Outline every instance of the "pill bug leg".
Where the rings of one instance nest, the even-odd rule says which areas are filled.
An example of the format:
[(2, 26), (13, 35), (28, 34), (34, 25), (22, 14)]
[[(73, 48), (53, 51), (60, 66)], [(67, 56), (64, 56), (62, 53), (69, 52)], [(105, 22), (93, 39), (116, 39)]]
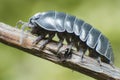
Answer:
[[(69, 51), (69, 48), (65, 48), (67, 49), (60, 51), (57, 55), (60, 59), (62, 62), (66, 61), (66, 59), (70, 59), (72, 56), (72, 51)], [(59, 54), (59, 53), (63, 53), (64, 54)], [(72, 50), (72, 49), (71, 48), (71, 50)]]
[(71, 53), (73, 52), (71, 52), (73, 45), (74, 47), (74, 36), (73, 38), (74, 34), (66, 34), (66, 39), (68, 48), (67, 46), (66, 50), (65, 55), (64, 54), (65, 58), (69, 58), (73, 55)]
[(58, 54), (60, 49), (63, 45), (63, 39), (61, 39), (60, 41), (59, 39), (58, 49), (57, 50), (57, 54)]
[(87, 49), (82, 49), (84, 48), (80, 49), (79, 51), (81, 54), (81, 62), (83, 62), (84, 56)]
[(64, 62), (65, 61), (67, 57), (66, 52), (68, 52), (68, 48), (64, 49), (65, 50), (60, 51), (60, 49), (63, 45), (63, 42), (65, 37), (64, 33), (59, 33), (58, 31), (57, 35), (59, 39), (59, 42), (57, 52), (57, 56), (59, 57), (62, 62)]
[[(58, 34), (58, 38), (60, 39), (60, 44), (59, 42), (60, 46), (58, 47), (62, 47), (61, 43), (62, 44), (64, 40), (65, 37), (67, 44), (67, 48), (63, 50), (59, 52), (58, 51), (58, 55), (57, 53), (58, 57), (62, 60), (60, 61), (65, 61), (66, 59), (71, 58), (72, 52), (71, 52), (74, 42), (71, 40), (73, 40), (71, 36), (72, 35), (70, 35), (65, 32), (66, 33), (60, 34)], [(61, 53), (64, 52), (64, 54), (59, 54), (61, 52)]]
[(75, 39), (74, 41), (74, 45), (76, 49), (76, 51), (79, 51), (79, 39)]
[(102, 66), (101, 61), (101, 57), (96, 51), (91, 49), (92, 48), (87, 49), (89, 50), (89, 56), (95, 59), (96, 59), (100, 66)]
[(67, 46), (69, 46), (66, 50), (65, 54), (64, 55), (65, 59), (70, 58), (71, 58), (72, 54), (72, 52), (71, 51), (74, 43), (72, 42)]
[(63, 46), (64, 37), (65, 36), (61, 34), (63, 33), (57, 33), (57, 35), (59, 39), (58, 47), (57, 52), (57, 54), (61, 53), (59, 52), (61, 47)]
[(80, 48), (79, 51), (81, 55), (81, 62), (83, 62), (83, 60), (85, 53), (87, 50), (87, 45), (86, 47), (85, 43), (81, 42), (79, 44)]
[(101, 62), (101, 58), (102, 57), (98, 56), (97, 61), (98, 62), (100, 66), (102, 66)]
[(55, 35), (55, 33), (50, 33), (47, 35), (49, 35), (48, 39), (43, 42), (40, 47), (40, 50), (44, 49), (44, 48), (46, 45), (47, 44), (50, 42)]
[(35, 41), (34, 40), (32, 44), (35, 45), (39, 43), (45, 36), (44, 35), (40, 35), (40, 37), (39, 35)]
[[(46, 32), (43, 32), (40, 34), (39, 35), (37, 38), (37, 39), (34, 40), (32, 44), (34, 45), (32, 46), (34, 46), (39, 43), (42, 39), (44, 39), (47, 34)], [(37, 31), (37, 29), (35, 29), (31, 31), (33, 32), (33, 33)]]

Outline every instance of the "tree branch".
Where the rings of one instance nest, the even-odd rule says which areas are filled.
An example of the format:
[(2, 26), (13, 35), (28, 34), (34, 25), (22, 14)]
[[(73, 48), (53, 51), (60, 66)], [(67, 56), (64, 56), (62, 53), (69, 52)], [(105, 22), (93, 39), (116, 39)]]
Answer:
[[(0, 42), (1, 42), (12, 47), (14, 47), (26, 52), (27, 52), (31, 54), (47, 60), (51, 61), (64, 67), (66, 67), (84, 74), (92, 77), (99, 80), (120, 80), (120, 70), (117, 68), (113, 69), (110, 65), (102, 62), (102, 66), (99, 66), (98, 62), (95, 60), (87, 56), (85, 56), (84, 60), (83, 58), (83, 62), (79, 61), (81, 60), (81, 55), (78, 55), (80, 54), (74, 51), (72, 52), (75, 54), (72, 54), (72, 58), (68, 59), (64, 62), (60, 62), (62, 61), (55, 55), (57, 51), (57, 45), (58, 43), (54, 41), (52, 41), (48, 44), (46, 46), (43, 51), (42, 49), (41, 51), (39, 50), (40, 44), (45, 40), (40, 41), (40, 43), (35, 46), (32, 45), (32, 43), (36, 38), (36, 37), (30, 34), (25, 32), (24, 40), (22, 41), (24, 41), (22, 45), (19, 43), (21, 32), (21, 30), (14, 28), (6, 24), (2, 23), (0, 23)], [(65, 45), (60, 49), (63, 50), (67, 46)]]

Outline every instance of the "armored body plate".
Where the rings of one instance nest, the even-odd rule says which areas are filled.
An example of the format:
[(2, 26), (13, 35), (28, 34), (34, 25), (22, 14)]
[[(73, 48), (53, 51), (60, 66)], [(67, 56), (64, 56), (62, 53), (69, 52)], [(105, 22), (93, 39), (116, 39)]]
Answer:
[(66, 14), (61, 12), (55, 12), (55, 20), (56, 30), (59, 32), (64, 32), (65, 30), (64, 25)]
[(93, 29), (89, 31), (91, 32), (89, 32), (86, 44), (91, 48), (94, 49), (97, 44), (98, 39), (101, 33), (102, 32), (100, 32), (94, 28), (91, 28)]
[(65, 29), (68, 33), (73, 33), (73, 27), (75, 19), (75, 16), (67, 15), (65, 19), (64, 25)]
[(76, 20), (74, 22), (73, 32), (78, 36), (80, 35), (81, 28), (84, 23), (84, 21), (76, 18)]
[(106, 52), (105, 57), (111, 61), (114, 62), (114, 58), (112, 49), (110, 45), (109, 46)]
[(79, 36), (82, 41), (85, 42), (87, 40), (87, 36), (88, 36), (90, 29), (91, 31), (92, 26), (90, 24), (86, 23), (81, 27), (80, 35), (81, 36)]
[(56, 31), (55, 17), (55, 12), (53, 11), (48, 11), (50, 12), (45, 12), (40, 18), (35, 21), (39, 26), (47, 30), (52, 31)]
[(107, 38), (105, 36), (101, 35), (98, 40), (98, 43), (96, 47), (96, 51), (102, 55), (105, 56), (105, 54), (109, 44), (109, 42)]

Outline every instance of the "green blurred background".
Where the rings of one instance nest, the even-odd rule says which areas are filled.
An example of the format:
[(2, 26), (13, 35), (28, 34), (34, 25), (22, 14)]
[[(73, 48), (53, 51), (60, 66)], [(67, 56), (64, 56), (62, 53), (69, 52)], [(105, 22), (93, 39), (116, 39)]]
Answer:
[[(118, 67), (120, 67), (120, 63), (119, 65), (120, 59), (119, 60), (120, 54), (119, 55), (120, 50), (120, 24), (120, 0), (0, 0), (0, 21), (6, 23), (10, 25), (15, 26), (17, 21), (19, 20), (28, 21), (29, 17), (30, 17), (36, 13), (39, 12), (43, 12), (49, 10), (54, 10), (64, 12), (77, 16), (77, 17), (82, 19), (89, 23), (99, 30), (108, 37), (113, 47), (114, 52), (115, 56), (115, 65)], [(46, 60), (41, 59), (32, 55), (26, 53), (19, 50), (5, 45), (1, 43), (0, 44), (0, 80), (95, 80), (92, 78), (87, 76), (71, 70), (60, 66)]]

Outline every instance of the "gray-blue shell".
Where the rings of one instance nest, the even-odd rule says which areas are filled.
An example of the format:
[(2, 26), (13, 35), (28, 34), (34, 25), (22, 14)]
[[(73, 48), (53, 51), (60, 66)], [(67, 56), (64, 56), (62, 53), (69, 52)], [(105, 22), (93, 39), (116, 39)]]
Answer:
[(52, 11), (48, 11), (48, 12), (39, 13), (30, 18), (30, 22), (35, 23), (46, 30), (51, 31), (63, 32), (67, 31), (69, 33), (73, 33), (77, 36), (79, 36), (79, 39), (84, 42), (85, 42), (87, 46), (94, 50), (99, 54), (103, 56), (108, 60), (111, 62), (115, 61), (114, 60), (113, 52), (109, 41), (108, 40), (101, 32), (94, 28), (89, 24), (80, 19), (79, 19), (74, 16), (69, 15), (61, 12)]

